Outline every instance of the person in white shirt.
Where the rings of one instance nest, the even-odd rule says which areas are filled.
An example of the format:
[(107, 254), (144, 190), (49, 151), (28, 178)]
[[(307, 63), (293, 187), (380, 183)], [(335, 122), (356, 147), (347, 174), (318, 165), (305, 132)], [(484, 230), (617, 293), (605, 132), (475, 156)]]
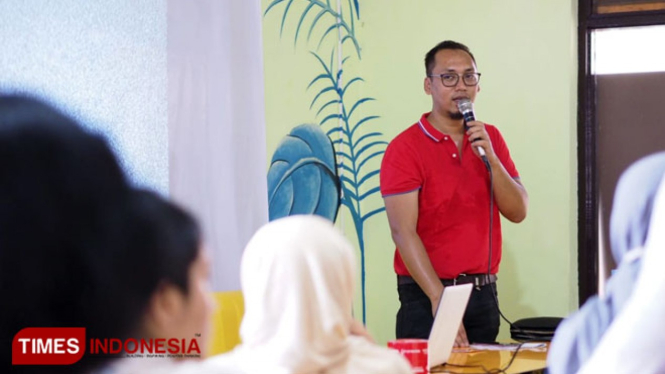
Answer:
[(650, 374), (665, 373), (665, 356), (663, 352), (665, 345), (665, 273), (662, 268), (665, 263), (665, 205), (665, 178), (660, 184), (654, 205), (647, 239), (643, 249), (642, 264), (634, 290), (626, 305), (605, 334), (591, 357), (578, 373), (584, 374), (607, 373), (627, 374), (631, 373)]
[(565, 374), (577, 372), (591, 356), (606, 332), (616, 318), (620, 314), (634, 290), (642, 262), (640, 256), (642, 248), (647, 238), (655, 197), (665, 170), (665, 151), (639, 159), (623, 172), (616, 187), (610, 220), (610, 242), (613, 257), (618, 266), (607, 283), (604, 295), (590, 298), (581, 309), (563, 321), (558, 328), (549, 349), (548, 360), (549, 374)]

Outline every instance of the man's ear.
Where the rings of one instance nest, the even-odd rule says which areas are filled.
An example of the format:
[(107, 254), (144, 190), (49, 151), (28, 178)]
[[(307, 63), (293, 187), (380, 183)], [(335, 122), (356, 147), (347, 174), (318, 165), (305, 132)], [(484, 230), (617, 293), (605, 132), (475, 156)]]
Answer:
[(145, 321), (144, 325), (147, 329), (146, 333), (154, 337), (162, 337), (169, 336), (169, 332), (178, 322), (185, 304), (184, 296), (181, 290), (173, 284), (167, 283), (162, 283), (152, 295), (145, 315)]
[(427, 95), (431, 95), (431, 85), (432, 81), (429, 77), (425, 77), (424, 80), (424, 90)]

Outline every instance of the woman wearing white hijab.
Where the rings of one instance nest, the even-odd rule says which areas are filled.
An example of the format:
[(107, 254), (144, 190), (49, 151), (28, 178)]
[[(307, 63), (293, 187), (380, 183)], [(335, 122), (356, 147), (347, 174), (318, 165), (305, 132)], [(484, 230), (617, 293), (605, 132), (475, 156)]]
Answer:
[(351, 246), (330, 222), (316, 216), (292, 216), (271, 222), (260, 229), (246, 246), (241, 265), (241, 282), (245, 305), (245, 312), (240, 331), (243, 343), (230, 354), (211, 359), (214, 363), (238, 373), (267, 373), (300, 374), (317, 373), (410, 374), (411, 370), (407, 361), (398, 353), (371, 343), (367, 338), (356, 334), (359, 329), (351, 314), (354, 291), (355, 259)]
[(580, 372), (584, 374), (607, 373), (635, 373), (646, 374), (665, 373), (665, 357), (663, 353), (665, 348), (665, 273), (662, 268), (665, 263), (665, 205), (665, 182), (661, 181), (651, 219), (648, 237), (643, 250), (642, 264), (635, 289), (627, 304), (600, 342), (587, 364), (583, 366)]

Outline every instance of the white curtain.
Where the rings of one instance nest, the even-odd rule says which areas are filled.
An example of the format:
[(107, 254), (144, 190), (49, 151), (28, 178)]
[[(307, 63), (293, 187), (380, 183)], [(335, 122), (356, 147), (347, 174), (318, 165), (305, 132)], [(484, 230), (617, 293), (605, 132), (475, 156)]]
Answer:
[(239, 289), (239, 264), (243, 248), (251, 236), (267, 219), (266, 153), (261, 25), (261, 8), (259, 0), (200, 0), (194, 1), (168, 0), (167, 25), (169, 160), (169, 184), (171, 197), (194, 212), (202, 224), (207, 246), (213, 258), (212, 283), (217, 291)]

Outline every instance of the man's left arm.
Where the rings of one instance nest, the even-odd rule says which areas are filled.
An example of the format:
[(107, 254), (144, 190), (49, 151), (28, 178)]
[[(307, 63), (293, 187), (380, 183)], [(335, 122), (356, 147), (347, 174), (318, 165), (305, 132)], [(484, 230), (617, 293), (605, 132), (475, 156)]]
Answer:
[[(513, 178), (506, 169), (497, 153), (508, 160), (510, 160), (509, 152), (501, 135), (497, 132), (496, 140), (498, 144), (493, 144), (491, 141), (484, 123), (477, 121), (473, 121), (466, 124), (469, 126), (467, 134), (473, 143), (473, 150), (477, 155), (477, 147), (481, 147), (485, 150), (493, 175), (493, 181), (494, 197), (497, 204), (498, 208), (502, 215), (512, 222), (519, 223), (526, 217), (528, 204), (528, 195), (519, 178)], [(511, 160), (510, 166), (514, 168)]]
[(497, 204), (498, 208), (502, 215), (512, 222), (518, 223), (525, 219), (527, 213), (528, 201), (528, 195), (526, 190), (521, 183), (519, 179), (515, 179), (510, 176), (497, 156), (492, 152), (492, 158), (488, 152), (488, 158), (493, 174), (493, 179), (494, 197)]

